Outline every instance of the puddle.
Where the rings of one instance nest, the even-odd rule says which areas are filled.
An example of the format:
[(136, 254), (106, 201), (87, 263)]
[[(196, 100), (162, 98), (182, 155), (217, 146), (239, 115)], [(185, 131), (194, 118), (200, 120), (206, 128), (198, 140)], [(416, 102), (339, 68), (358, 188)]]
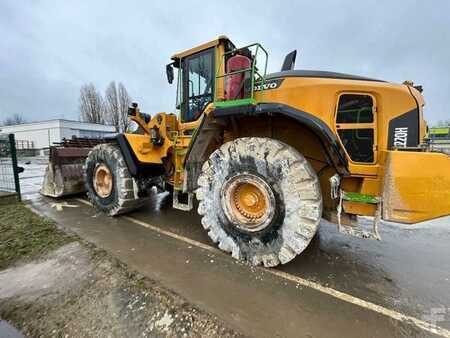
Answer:
[(5, 338), (25, 338), (25, 336), (21, 334), (18, 330), (7, 322), (2, 320), (0, 320), (0, 337)]
[(76, 242), (72, 242), (56, 250), (43, 260), (31, 262), (20, 266), (13, 267), (0, 271), (0, 299), (17, 298), (31, 300), (38, 298), (44, 295), (48, 296), (57, 295), (58, 291), (72, 288), (82, 281), (85, 277), (94, 267), (90, 264), (88, 250)]

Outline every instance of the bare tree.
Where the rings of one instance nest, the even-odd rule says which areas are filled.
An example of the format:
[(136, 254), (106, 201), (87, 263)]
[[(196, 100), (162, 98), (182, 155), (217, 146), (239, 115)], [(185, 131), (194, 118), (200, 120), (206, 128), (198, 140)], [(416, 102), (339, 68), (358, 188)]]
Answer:
[(118, 88), (113, 80), (108, 86), (105, 92), (105, 118), (108, 123), (115, 126), (117, 132), (123, 132), (127, 129), (128, 120), (127, 116), (128, 108), (131, 103), (131, 99), (125, 87), (122, 83), (119, 83)]
[(20, 114), (17, 114), (17, 113), (7, 118), (3, 121), (3, 125), (6, 126), (22, 124), (27, 123), (27, 122), (24, 117)]
[(125, 87), (122, 83), (119, 83), (118, 88), (118, 98), (119, 104), (120, 120), (120, 124), (119, 122), (120, 127), (119, 130), (123, 132), (124, 131), (125, 131), (128, 125), (128, 109), (131, 105), (132, 99), (129, 95)]
[(95, 88), (94, 84), (90, 83), (82, 86), (80, 90), (79, 107), (80, 119), (85, 122), (98, 123), (102, 124), (105, 122), (104, 115), (104, 101), (100, 93)]
[(116, 127), (116, 131), (120, 132), (120, 118), (119, 103), (117, 87), (115, 81), (111, 81), (106, 89), (105, 94), (105, 118), (106, 122)]

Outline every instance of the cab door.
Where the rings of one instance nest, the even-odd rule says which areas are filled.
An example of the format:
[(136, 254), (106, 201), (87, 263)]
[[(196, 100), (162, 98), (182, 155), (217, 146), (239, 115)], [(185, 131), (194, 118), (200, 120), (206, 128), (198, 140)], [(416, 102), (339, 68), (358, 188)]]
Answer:
[(378, 168), (377, 164), (378, 160), (377, 143), (377, 109), (375, 97), (367, 93), (341, 93), (338, 98), (335, 119), (335, 127), (341, 143), (346, 152), (349, 163), (349, 168), (352, 175), (371, 176), (376, 175)]
[(184, 124), (198, 120), (206, 106), (214, 100), (214, 48), (211, 48), (189, 56), (182, 60), (182, 91), (183, 103), (181, 106), (181, 120)]

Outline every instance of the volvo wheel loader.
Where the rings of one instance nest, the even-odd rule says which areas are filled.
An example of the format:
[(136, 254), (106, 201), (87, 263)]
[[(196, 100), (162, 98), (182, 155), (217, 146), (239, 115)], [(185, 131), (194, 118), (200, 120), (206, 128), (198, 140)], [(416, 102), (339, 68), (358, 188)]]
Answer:
[[(153, 186), (171, 191), (174, 209), (190, 210), (197, 204), (203, 227), (219, 248), (251, 264), (270, 267), (289, 262), (306, 248), (317, 231), (322, 217), (337, 223), (339, 231), (361, 237), (379, 239), (378, 224), (380, 219), (403, 223), (416, 223), (450, 214), (450, 156), (430, 150), (426, 138), (426, 124), (423, 117), (424, 101), (421, 88), (410, 81), (398, 84), (370, 78), (340, 73), (294, 69), (296, 51), (287, 54), (280, 72), (267, 74), (267, 51), (259, 44), (238, 48), (225, 36), (175, 55), (166, 69), (169, 84), (177, 78), (176, 115), (162, 112), (150, 116), (141, 112), (136, 103), (129, 109), (130, 131), (93, 148), (86, 159), (84, 167), (85, 182), (89, 199), (96, 208), (112, 216), (124, 213), (146, 204), (149, 188)], [(356, 221), (357, 215), (374, 216), (373, 229), (360, 228)]]

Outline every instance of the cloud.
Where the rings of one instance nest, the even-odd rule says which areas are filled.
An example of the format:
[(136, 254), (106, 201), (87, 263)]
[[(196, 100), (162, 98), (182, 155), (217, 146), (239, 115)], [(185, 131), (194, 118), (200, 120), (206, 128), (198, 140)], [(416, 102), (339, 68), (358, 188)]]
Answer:
[(122, 81), (134, 99), (148, 112), (173, 111), (175, 103), (175, 86), (168, 85), (165, 78), (164, 67), (174, 53), (207, 41), (221, 34), (227, 34), (238, 46), (260, 41), (270, 53), (269, 70), (278, 71), (285, 54), (294, 48), (299, 50), (297, 68), (333, 70), (380, 78), (396, 82), (411, 79), (424, 86), (426, 102), (426, 117), (430, 122), (450, 117), (449, 101), (450, 87), (450, 21), (448, 17), (450, 2), (444, 0), (432, 2), (416, 1), (356, 1), (352, 0), (311, 2), (307, 1), (248, 2), (244, 1), (213, 2), (209, 1), (126, 1), (34, 1), (25, 6), (22, 2), (7, 0), (0, 3), (0, 112), (0, 120), (12, 113), (22, 113), (30, 120), (58, 117), (77, 118), (79, 88), (83, 83), (92, 82), (102, 91), (111, 80)]

